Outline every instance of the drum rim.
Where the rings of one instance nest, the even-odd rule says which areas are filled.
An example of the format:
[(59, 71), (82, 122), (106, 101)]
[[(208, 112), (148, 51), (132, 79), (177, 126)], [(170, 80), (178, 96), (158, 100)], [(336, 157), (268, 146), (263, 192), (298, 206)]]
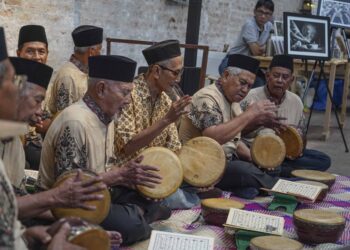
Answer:
[[(272, 240), (281, 239), (282, 239), (291, 243), (295, 245), (292, 246), (296, 248), (294, 249), (299, 249), (301, 250), (303, 248), (303, 244), (300, 242), (294, 239), (292, 239), (282, 236), (268, 235), (264, 235), (266, 236), (261, 236), (255, 237), (251, 240), (250, 244), (253, 244), (257, 242), (255, 241), (258, 241), (263, 238), (268, 238), (269, 241), (271, 238), (271, 242), (272, 244), (276, 242), (274, 241), (273, 243)], [(262, 247), (260, 246), (255, 246), (258, 247)], [(267, 249), (269, 248), (264, 248), (264, 247), (262, 248)]]
[(201, 207), (203, 207), (207, 209), (213, 209), (223, 211), (229, 211), (230, 208), (223, 208), (213, 207), (205, 204), (206, 200), (208, 202), (210, 200), (215, 201), (224, 200), (231, 201), (236, 204), (239, 205), (241, 205), (241, 207), (233, 207), (231, 208), (244, 209), (245, 205), (244, 203), (235, 200), (224, 198), (207, 198), (209, 199), (205, 199), (201, 200)]
[(147, 148), (140, 153), (140, 155), (142, 155), (146, 152), (147, 153), (157, 150), (159, 150), (163, 152), (170, 153), (177, 164), (179, 173), (179, 179), (176, 185), (178, 187), (170, 192), (169, 190), (165, 196), (163, 195), (155, 195), (155, 194), (148, 191), (147, 192), (148, 189), (143, 187), (139, 185), (137, 185), (137, 189), (140, 193), (142, 195), (149, 198), (156, 199), (160, 199), (165, 198), (176, 192), (179, 187), (181, 186), (183, 178), (183, 168), (181, 162), (178, 157), (174, 152), (169, 149), (163, 147), (155, 146), (156, 147), (151, 147)]
[[(181, 163), (183, 167), (183, 173), (184, 173), (183, 177), (184, 181), (191, 185), (195, 187), (209, 187), (214, 185), (218, 183), (221, 179), (225, 172), (227, 163), (226, 160), (226, 156), (224, 151), (221, 145), (215, 140), (209, 137), (205, 136), (199, 136), (193, 138), (189, 140), (183, 145), (178, 154), (179, 159)], [(221, 155), (223, 159), (223, 163), (222, 173), (217, 177), (215, 181), (211, 181), (206, 183), (202, 185), (195, 181), (185, 175), (185, 169), (184, 164), (182, 164), (181, 157), (181, 153), (184, 148), (189, 147), (190, 147), (189, 144), (192, 143), (198, 140), (202, 140), (206, 141), (210, 143), (219, 149), (220, 149)]]
[[(298, 143), (300, 147), (299, 148), (298, 155), (294, 156), (293, 154), (292, 156), (287, 154), (287, 145), (286, 148), (286, 157), (293, 157), (291, 158), (299, 157), (303, 150), (304, 146), (303, 144), (304, 144), (302, 139), (297, 129), (292, 126), (287, 126), (285, 130), (282, 130), (282, 132), (278, 132), (277, 135), (283, 140), (281, 136), (282, 133), (289, 133), (294, 135), (297, 140)], [(284, 143), (286, 144), (285, 141)]]
[[(344, 217), (335, 212), (321, 210), (313, 209), (301, 209), (296, 211), (295, 211), (293, 215), (293, 218), (300, 221), (308, 222), (313, 224), (324, 225), (342, 225), (346, 223), (346, 221)], [(342, 220), (343, 221), (328, 223), (316, 221), (312, 221), (311, 219), (307, 218), (303, 218), (298, 216), (298, 214), (305, 210), (312, 211), (318, 211), (322, 212), (327, 213), (330, 215), (336, 216)]]
[[(257, 136), (254, 140), (250, 149), (251, 155), (253, 159), (253, 161), (261, 167), (266, 169), (267, 168), (277, 168), (284, 160), (286, 156), (286, 147), (284, 142), (280, 137), (275, 134), (271, 133), (267, 133), (269, 134), (261, 134)], [(282, 153), (280, 158), (276, 164), (270, 165), (267, 164), (261, 165), (256, 158), (256, 152), (259, 153), (259, 151), (254, 150), (254, 145), (256, 145), (256, 140), (261, 140), (265, 138), (267, 138), (265, 137), (277, 139), (275, 140), (278, 141), (282, 147)]]
[(110, 238), (106, 230), (105, 230), (101, 227), (97, 225), (93, 225), (98, 227), (92, 227), (92, 228), (85, 231), (80, 234), (76, 235), (69, 239), (69, 242), (73, 243), (71, 244), (75, 244), (77, 243), (73, 241), (77, 239), (80, 237), (85, 235), (86, 234), (91, 234), (93, 230), (95, 232), (103, 233), (106, 238), (109, 239), (109, 244), (106, 244), (110, 246), (111, 246), (110, 239)]
[[(304, 178), (304, 179), (308, 178), (308, 180), (325, 181), (332, 181), (336, 179), (336, 176), (328, 172), (324, 171), (311, 170), (305, 169), (296, 169), (298, 170), (294, 170), (290, 173), (296, 177)], [(315, 174), (319, 173), (323, 175), (324, 174), (329, 175), (327, 176), (331, 178), (326, 179), (326, 177), (317, 178), (317, 175), (316, 178), (310, 179), (310, 177), (301, 176), (304, 174), (295, 175), (295, 173), (299, 173), (300, 172), (308, 173), (313, 174)]]
[[(51, 209), (52, 214), (57, 218), (61, 218), (61, 217), (57, 215), (63, 212), (60, 212), (66, 210), (70, 209), (74, 210), (75, 209), (79, 209), (83, 211), (81, 212), (88, 213), (96, 213), (96, 215), (93, 219), (85, 217), (80, 217), (87, 221), (92, 223), (96, 223), (98, 224), (102, 222), (107, 216), (109, 212), (111, 203), (111, 199), (109, 190), (106, 187), (104, 190), (100, 191), (104, 196), (105, 201), (106, 199), (106, 203), (105, 210), (99, 210), (97, 209), (92, 211), (90, 210), (84, 210), (80, 208), (76, 208), (56, 207)], [(53, 186), (54, 187), (55, 187), (59, 186), (62, 182), (71, 177), (79, 170), (83, 171), (82, 172), (82, 175), (86, 175), (89, 177), (99, 176), (96, 172), (86, 169), (71, 169), (73, 170), (66, 171), (57, 178)], [(98, 202), (102, 201), (103, 200), (99, 200)]]

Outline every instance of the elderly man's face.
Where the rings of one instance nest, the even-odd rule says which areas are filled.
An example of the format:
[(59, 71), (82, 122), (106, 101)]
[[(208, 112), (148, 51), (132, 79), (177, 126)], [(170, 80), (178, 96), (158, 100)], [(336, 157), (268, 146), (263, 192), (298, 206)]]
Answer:
[(104, 111), (107, 115), (111, 116), (118, 115), (125, 106), (130, 103), (131, 99), (131, 92), (133, 88), (133, 84), (131, 83), (125, 82), (121, 82), (109, 81), (106, 85), (106, 92), (104, 100), (105, 107), (106, 107)]
[(18, 110), (18, 120), (28, 122), (33, 125), (37, 123), (41, 117), (42, 115), (42, 103), (45, 97), (45, 95), (46, 89), (36, 84), (31, 83), (27, 82), (26, 87), (22, 90), (20, 92), (20, 98)]
[(246, 70), (242, 70), (238, 75), (232, 75), (226, 70), (221, 78), (221, 83), (224, 93), (226, 97), (229, 101), (231, 103), (236, 102), (240, 102), (248, 93), (254, 83), (256, 75)]
[(21, 49), (17, 50), (17, 56), (23, 58), (30, 60), (36, 61), (40, 63), (46, 64), (48, 56), (48, 49), (46, 44), (42, 42), (26, 42), (28, 43), (24, 43)]
[(181, 79), (181, 78), (183, 71), (183, 60), (182, 56), (178, 56), (169, 60), (169, 64), (166, 66), (164, 66), (156, 64), (155, 67), (157, 67), (158, 71), (158, 76), (157, 87), (160, 92), (166, 91), (164, 92), (170, 91), (172, 87), (176, 84), (178, 84)]
[(294, 78), (290, 69), (285, 68), (281, 67), (272, 67), (270, 71), (266, 73), (267, 85), (268, 88), (270, 93), (273, 97), (280, 98), (285, 94), (286, 90), (287, 90), (294, 79)]
[(7, 58), (6, 60), (1, 63), (7, 64), (6, 65), (8, 69), (3, 78), (3, 82), (0, 85), (0, 119), (9, 120), (16, 120), (18, 103), (18, 89), (16, 85), (14, 83), (14, 76), (15, 72), (13, 67)]

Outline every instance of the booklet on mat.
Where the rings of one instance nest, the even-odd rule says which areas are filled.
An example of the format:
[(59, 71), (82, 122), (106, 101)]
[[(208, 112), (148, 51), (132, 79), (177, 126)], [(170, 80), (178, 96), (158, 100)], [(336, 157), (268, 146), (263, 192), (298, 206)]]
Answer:
[(267, 190), (267, 191), (272, 192), (290, 195), (300, 198), (308, 200), (315, 202), (322, 189), (320, 186), (317, 186), (308, 184), (289, 181), (280, 179), (274, 186), (271, 190)]
[(147, 250), (214, 250), (214, 238), (201, 236), (195, 236), (187, 234), (173, 233), (153, 230), (151, 236), (149, 245)]
[(276, 216), (268, 215), (255, 212), (242, 210), (233, 208), (230, 208), (229, 214), (225, 226), (230, 227), (237, 229), (241, 229), (266, 233), (268, 234), (283, 235), (284, 223), (284, 218)]

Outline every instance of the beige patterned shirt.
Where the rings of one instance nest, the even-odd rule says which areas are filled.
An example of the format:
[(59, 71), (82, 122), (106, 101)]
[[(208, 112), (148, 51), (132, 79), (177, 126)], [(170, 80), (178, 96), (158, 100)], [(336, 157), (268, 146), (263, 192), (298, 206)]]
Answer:
[(123, 151), (124, 146), (137, 134), (143, 130), (151, 126), (165, 116), (169, 110), (171, 105), (171, 99), (163, 92), (159, 95), (154, 104), (152, 104), (150, 92), (147, 82), (144, 79), (144, 75), (140, 74), (134, 81), (134, 88), (131, 94), (131, 103), (124, 108), (115, 122), (115, 153), (118, 165), (122, 165), (142, 152), (146, 147), (158, 146), (165, 147), (173, 151), (177, 151), (181, 148), (181, 144), (179, 140), (177, 129), (175, 124), (173, 123), (164, 129), (148, 146), (141, 149), (131, 155), (127, 156)]
[(67, 107), (76, 102), (83, 97), (87, 90), (87, 68), (83, 65), (76, 59), (72, 56), (69, 62), (66, 62), (60, 69), (57, 73), (55, 80), (52, 83), (49, 100), (48, 106), (49, 110), (53, 115)]
[(57, 177), (67, 171), (78, 168), (85, 169), (99, 173), (108, 171), (107, 164), (108, 160), (113, 157), (114, 127), (113, 120), (107, 116), (89, 96), (85, 95), (83, 99), (72, 105), (60, 113), (51, 125), (44, 139), (39, 170), (38, 187), (42, 189), (48, 189), (52, 187)]

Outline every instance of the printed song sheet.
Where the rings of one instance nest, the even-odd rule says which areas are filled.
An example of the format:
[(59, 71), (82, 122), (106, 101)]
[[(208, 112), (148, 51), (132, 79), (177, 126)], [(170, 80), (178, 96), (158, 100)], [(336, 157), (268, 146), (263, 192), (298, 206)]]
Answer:
[(227, 226), (239, 229), (246, 229), (246, 230), (262, 232), (270, 234), (281, 235), (283, 234), (284, 222), (284, 218), (276, 216), (268, 215), (255, 212), (241, 210), (239, 209), (231, 208), (225, 226)]
[(151, 236), (150, 242), (148, 250), (214, 250), (214, 238), (201, 236), (194, 236), (186, 234), (172, 233), (160, 231), (153, 230)]
[(315, 201), (320, 192), (321, 192), (322, 188), (318, 186), (301, 183), (294, 182), (280, 179), (274, 186), (271, 191), (288, 194), (295, 195), (296, 197), (300, 197)]

